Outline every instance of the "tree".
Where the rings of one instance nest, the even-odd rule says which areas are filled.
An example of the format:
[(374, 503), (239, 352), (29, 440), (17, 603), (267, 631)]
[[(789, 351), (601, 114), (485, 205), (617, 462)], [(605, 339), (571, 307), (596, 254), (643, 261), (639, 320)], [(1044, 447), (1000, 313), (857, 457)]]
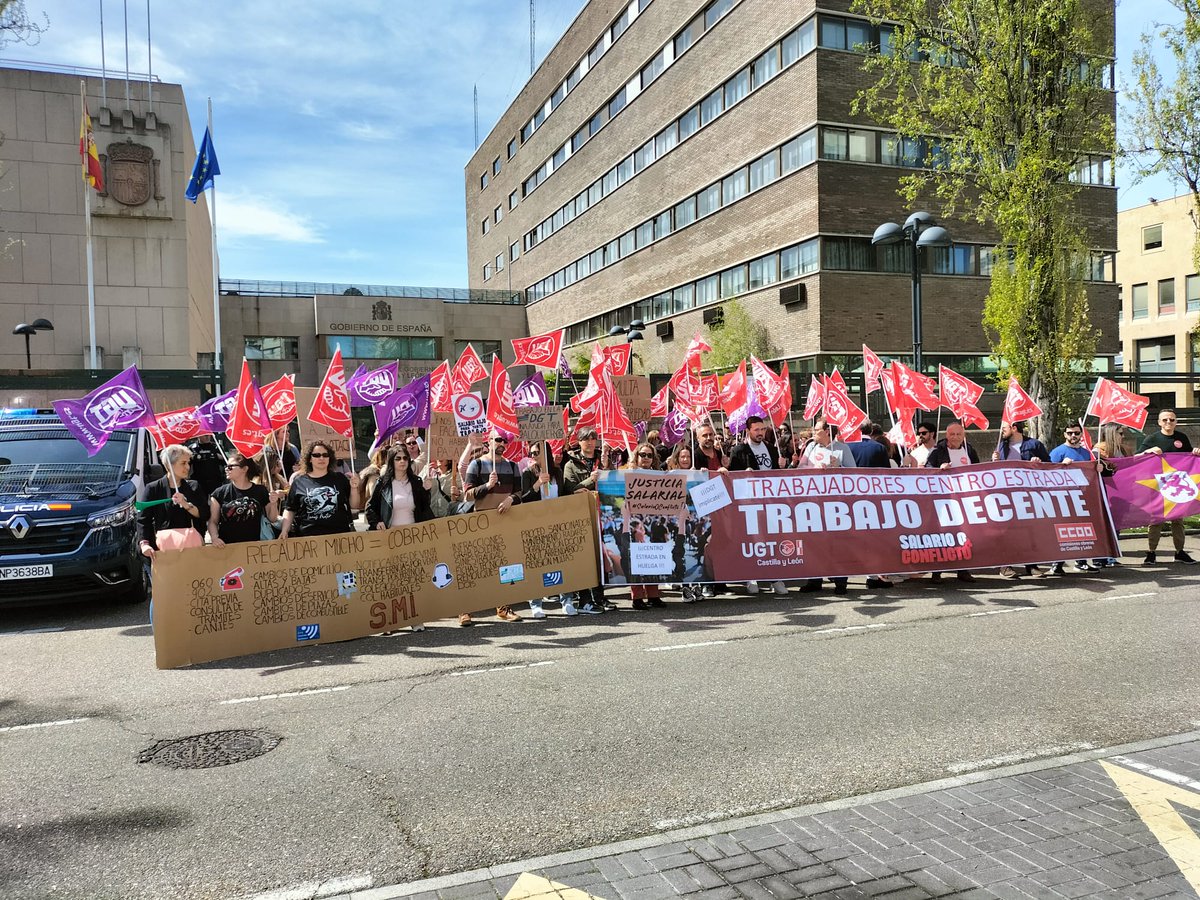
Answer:
[(32, 17), (28, 13), (24, 0), (0, 0), (0, 48), (12, 43), (37, 44), (49, 25), (48, 17), (43, 11), (40, 22), (36, 16)]
[(706, 363), (711, 368), (719, 370), (734, 368), (752, 355), (762, 358), (769, 358), (775, 353), (767, 329), (750, 317), (741, 303), (734, 299), (726, 302), (722, 307), (723, 315), (720, 322), (707, 326), (707, 342), (713, 349), (707, 356)]
[[(1137, 179), (1165, 173), (1184, 184), (1191, 197), (1190, 215), (1195, 229), (1193, 258), (1196, 268), (1200, 270), (1200, 0), (1173, 0), (1173, 4), (1185, 15), (1182, 23), (1160, 26), (1156, 40), (1149, 33), (1142, 36), (1140, 49), (1133, 56), (1133, 83), (1127, 89), (1123, 111), (1127, 126), (1122, 152), (1133, 164)], [(1156, 44), (1167, 49), (1175, 77), (1168, 85), (1153, 52)]]
[(1090, 370), (1097, 334), (1091, 326), (1082, 276), (1091, 253), (1075, 200), (1080, 187), (1071, 180), (1081, 154), (1114, 152), (1113, 96), (1105, 89), (1112, 56), (1112, 3), (1087, 0), (855, 0), (854, 9), (895, 25), (878, 52), (866, 56), (866, 67), (879, 75), (875, 85), (860, 93), (853, 105), (924, 149), (923, 167), (901, 180), (900, 193), (909, 203), (932, 196), (949, 216), (957, 214), (995, 228), (999, 238), (991, 288), (985, 304), (984, 323), (1001, 382), (1014, 374), (1044, 410), (1039, 432), (1054, 435), (1072, 400), (1074, 384)]

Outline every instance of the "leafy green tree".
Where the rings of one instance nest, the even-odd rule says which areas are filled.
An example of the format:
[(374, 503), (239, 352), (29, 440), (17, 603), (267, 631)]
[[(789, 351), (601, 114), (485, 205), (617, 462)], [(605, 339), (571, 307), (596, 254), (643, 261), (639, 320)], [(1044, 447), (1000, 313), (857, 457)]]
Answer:
[(924, 167), (901, 179), (900, 194), (911, 204), (919, 199), (940, 202), (944, 214), (974, 220), (997, 230), (999, 248), (983, 319), (993, 354), (1001, 365), (1000, 381), (1015, 375), (1044, 410), (1041, 434), (1058, 434), (1058, 423), (1072, 401), (1074, 382), (1090, 370), (1097, 333), (1090, 325), (1083, 278), (1089, 240), (1075, 201), (1080, 187), (1072, 180), (1080, 154), (1114, 152), (1113, 100), (1105, 85), (1112, 53), (1112, 4), (1081, 0), (856, 0), (852, 7), (879, 22), (895, 23), (879, 52), (866, 56), (866, 67), (878, 76), (874, 85), (859, 94), (853, 107), (925, 147)]
[(769, 333), (766, 327), (752, 319), (740, 302), (734, 299), (723, 304), (723, 317), (719, 324), (715, 323), (706, 327), (706, 340), (712, 348), (706, 359), (708, 367), (719, 370), (736, 368), (743, 359), (748, 360), (752, 354), (762, 359), (775, 355)]
[[(1127, 127), (1122, 151), (1133, 163), (1138, 179), (1165, 173), (1186, 186), (1191, 198), (1190, 214), (1195, 230), (1193, 249), (1194, 264), (1200, 270), (1200, 0), (1173, 0), (1173, 4), (1184, 14), (1183, 22), (1159, 27), (1157, 35), (1143, 34), (1139, 50), (1133, 56), (1133, 82), (1127, 89), (1123, 112)], [(1162, 71), (1154, 53), (1156, 45), (1167, 51), (1174, 77)]]

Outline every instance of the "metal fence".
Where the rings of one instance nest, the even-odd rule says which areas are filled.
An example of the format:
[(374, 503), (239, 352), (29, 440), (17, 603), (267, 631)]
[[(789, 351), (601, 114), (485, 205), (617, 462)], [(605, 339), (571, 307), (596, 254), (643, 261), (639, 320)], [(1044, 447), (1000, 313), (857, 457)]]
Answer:
[(511, 305), (525, 305), (525, 292), (478, 289), (398, 286), (382, 285), (271, 281), (221, 278), (220, 290), (223, 295), (240, 295), (273, 297), (310, 297), (318, 295), (331, 295), (425, 299), (447, 302)]

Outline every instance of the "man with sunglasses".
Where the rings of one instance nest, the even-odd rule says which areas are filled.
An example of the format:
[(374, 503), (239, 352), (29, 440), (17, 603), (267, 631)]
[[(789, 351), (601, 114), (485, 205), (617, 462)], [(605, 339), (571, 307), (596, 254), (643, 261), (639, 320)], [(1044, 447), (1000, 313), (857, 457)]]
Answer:
[[(1164, 453), (1189, 453), (1200, 456), (1200, 448), (1193, 448), (1186, 434), (1177, 431), (1177, 412), (1173, 409), (1162, 409), (1158, 417), (1160, 432), (1144, 436), (1139, 447), (1139, 455), (1152, 454), (1160, 456)], [(1196, 561), (1184, 550), (1185, 536), (1183, 520), (1176, 519), (1170, 523), (1173, 544), (1175, 550), (1174, 561), (1193, 565)], [(1148, 536), (1148, 551), (1143, 563), (1147, 565), (1156, 563), (1156, 552), (1164, 524), (1149, 525)]]
[[(498, 431), (493, 431), (489, 437), (488, 452), (480, 454), (468, 465), (463, 481), (464, 498), (473, 502), (475, 510), (487, 510), (494, 509), (501, 515), (521, 499), (521, 474), (516, 464), (504, 458), (503, 454), (507, 447), (507, 438)], [(496, 607), (496, 616), (507, 623), (521, 621), (521, 617), (508, 606)], [(460, 615), (460, 625), (466, 626), (473, 623), (467, 613)]]
[[(1077, 421), (1067, 425), (1064, 431), (1064, 442), (1049, 451), (1050, 461), (1055, 464), (1069, 464), (1075, 462), (1088, 462), (1093, 460), (1093, 455), (1082, 443), (1082, 427)], [(1093, 566), (1087, 559), (1075, 561), (1076, 569), (1080, 572), (1098, 571), (1098, 567)], [(1064, 561), (1057, 561), (1052, 564), (1048, 574), (1059, 576), (1065, 574)]]
[(917, 424), (915, 431), (918, 443), (905, 455), (903, 462), (904, 467), (920, 468), (925, 466), (931, 453), (935, 448), (937, 430), (933, 423), (924, 421)]

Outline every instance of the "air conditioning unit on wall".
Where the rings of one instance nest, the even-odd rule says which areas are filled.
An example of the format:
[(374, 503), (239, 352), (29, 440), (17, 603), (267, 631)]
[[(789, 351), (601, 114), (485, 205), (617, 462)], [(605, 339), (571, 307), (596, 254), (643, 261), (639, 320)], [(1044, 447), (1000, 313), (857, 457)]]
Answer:
[(723, 324), (724, 314), (724, 310), (721, 306), (715, 308), (707, 309), (703, 312), (702, 319), (704, 325), (706, 326)]
[(802, 283), (781, 287), (779, 296), (780, 302), (784, 307), (803, 306), (807, 304), (806, 288), (806, 284)]
[(663, 341), (667, 341), (673, 338), (673, 321), (666, 321), (656, 324), (656, 335)]

